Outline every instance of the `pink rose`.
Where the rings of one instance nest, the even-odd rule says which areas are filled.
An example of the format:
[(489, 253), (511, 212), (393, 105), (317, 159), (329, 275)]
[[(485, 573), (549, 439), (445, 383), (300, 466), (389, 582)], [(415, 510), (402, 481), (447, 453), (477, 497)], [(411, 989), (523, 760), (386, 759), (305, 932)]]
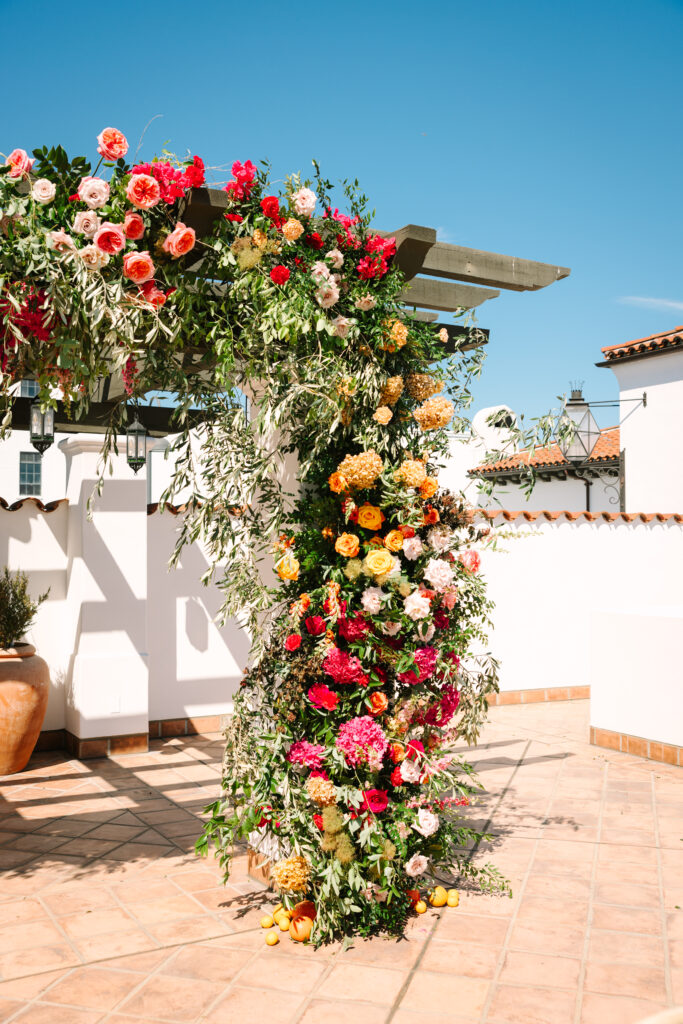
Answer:
[(74, 250), (75, 246), (72, 237), (62, 229), (47, 232), (47, 243), (49, 248), (59, 252), (64, 252)]
[(140, 292), (144, 300), (156, 308), (165, 304), (167, 296), (164, 291), (160, 290), (156, 285), (154, 281), (150, 280), (140, 286)]
[(163, 246), (164, 251), (168, 253), (174, 258), (179, 258), (192, 250), (195, 244), (196, 238), (194, 229), (186, 227), (182, 222), (178, 222), (174, 230), (168, 235), (164, 241)]
[(376, 299), (370, 295), (366, 294), (358, 298), (354, 303), (357, 308), (363, 311), (367, 311), (373, 308), (376, 304)]
[(316, 205), (316, 196), (314, 192), (307, 188), (302, 188), (293, 194), (291, 198), (296, 213), (301, 216), (312, 216)]
[(123, 260), (123, 272), (124, 276), (132, 281), (136, 284), (143, 284), (153, 278), (155, 269), (152, 259), (147, 251), (141, 252), (131, 252), (124, 255)]
[(452, 587), (445, 590), (442, 594), (442, 603), (445, 608), (449, 610), (453, 609), (458, 600), (458, 591), (456, 587)]
[(110, 222), (104, 222), (94, 236), (93, 241), (96, 246), (102, 251), (109, 254), (115, 254), (121, 251), (125, 247), (126, 237), (122, 226), (118, 224), (114, 224)]
[(108, 160), (116, 160), (124, 156), (128, 150), (128, 143), (126, 138), (121, 132), (114, 128), (106, 127), (97, 137), (98, 145), (97, 150), (99, 154)]
[(130, 240), (139, 240), (143, 236), (145, 229), (145, 224), (141, 214), (129, 211), (125, 214), (123, 227), (126, 238)]
[(46, 205), (50, 203), (54, 200), (56, 193), (56, 188), (54, 184), (47, 179), (40, 179), (35, 181), (33, 185), (31, 194), (33, 199), (42, 205)]
[(481, 558), (478, 552), (473, 550), (468, 550), (459, 554), (459, 560), (465, 569), (472, 573), (478, 572), (481, 564)]
[(149, 209), (157, 205), (161, 197), (161, 192), (159, 184), (151, 175), (143, 174), (134, 174), (131, 178), (127, 187), (126, 192), (128, 200), (136, 207), (140, 209)]
[(29, 158), (25, 150), (17, 148), (12, 151), (6, 159), (5, 164), (10, 167), (9, 178), (20, 178), (28, 175), (34, 163), (33, 159)]
[(73, 231), (83, 235), (88, 238), (92, 238), (100, 227), (101, 223), (99, 216), (90, 210), (85, 211), (79, 211), (74, 218), (73, 226)]
[(94, 177), (88, 176), (81, 180), (77, 193), (80, 200), (84, 202), (91, 210), (99, 208), (105, 205), (109, 198), (110, 191), (109, 184), (102, 179)]

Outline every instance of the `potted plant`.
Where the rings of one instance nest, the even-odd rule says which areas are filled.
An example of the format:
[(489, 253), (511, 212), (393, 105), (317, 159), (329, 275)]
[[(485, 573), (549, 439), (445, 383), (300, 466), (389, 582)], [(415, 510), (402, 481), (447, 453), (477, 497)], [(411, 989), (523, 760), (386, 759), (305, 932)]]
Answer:
[(28, 578), (24, 572), (11, 573), (6, 567), (0, 577), (0, 776), (16, 773), (25, 767), (35, 747), (45, 715), (49, 685), (49, 669), (44, 660), (37, 655), (33, 646), (22, 639), (32, 624), (39, 606), (47, 597), (49, 592), (42, 595), (34, 602), (28, 594)]

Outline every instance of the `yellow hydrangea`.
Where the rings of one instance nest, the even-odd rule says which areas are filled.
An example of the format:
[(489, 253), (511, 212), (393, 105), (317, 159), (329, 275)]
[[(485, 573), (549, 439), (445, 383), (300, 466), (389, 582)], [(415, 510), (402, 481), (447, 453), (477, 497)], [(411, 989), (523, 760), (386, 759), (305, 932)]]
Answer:
[(418, 487), (425, 481), (427, 474), (424, 463), (419, 460), (411, 459), (406, 459), (394, 474), (395, 480), (409, 487)]
[(360, 489), (366, 489), (372, 487), (377, 479), (382, 473), (384, 466), (381, 458), (373, 449), (356, 455), (347, 455), (338, 467), (337, 472), (347, 483), (351, 488)]
[(291, 892), (304, 892), (308, 890), (311, 872), (311, 867), (309, 863), (304, 857), (297, 855), (292, 855), (275, 863), (272, 869), (272, 876), (279, 889)]
[(413, 417), (418, 423), (422, 431), (441, 428), (447, 425), (452, 419), (454, 412), (454, 405), (443, 396), (436, 396), (426, 401), (417, 409), (413, 413)]

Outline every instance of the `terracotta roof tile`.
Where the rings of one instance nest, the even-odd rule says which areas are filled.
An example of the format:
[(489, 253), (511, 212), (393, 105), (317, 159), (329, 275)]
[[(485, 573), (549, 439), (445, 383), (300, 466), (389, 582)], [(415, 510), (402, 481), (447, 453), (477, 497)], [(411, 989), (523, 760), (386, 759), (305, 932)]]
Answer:
[(27, 502), (33, 504), (40, 511), (46, 513), (54, 512), (61, 504), (68, 504), (68, 500), (64, 498), (46, 503), (43, 503), (39, 498), (30, 496), (31, 497), (25, 497), (10, 504), (4, 498), (0, 497), (0, 509), (10, 512), (14, 512), (22, 508)]
[(654, 355), (666, 350), (683, 346), (683, 326), (678, 326), (667, 332), (662, 332), (616, 345), (604, 347), (601, 350), (607, 363), (613, 362), (619, 359), (631, 357), (638, 355)]
[[(551, 466), (570, 466), (569, 462), (563, 456), (557, 444), (553, 444), (546, 447), (537, 447), (532, 455), (527, 451), (521, 452), (493, 463), (484, 463), (468, 471), (472, 475), (489, 475), (507, 471), (513, 471), (524, 465), (530, 465), (534, 467)], [(610, 427), (602, 430), (590, 459), (589, 463), (604, 463), (618, 460), (620, 452), (620, 432), (618, 427)]]
[(540, 510), (530, 511), (526, 510), (482, 509), (476, 509), (475, 514), (492, 522), (497, 518), (501, 517), (508, 522), (513, 522), (521, 518), (531, 523), (541, 518), (553, 523), (563, 517), (570, 522), (582, 520), (589, 522), (601, 521), (610, 523), (617, 522), (623, 522), (630, 523), (638, 521), (644, 523), (648, 523), (652, 521), (683, 523), (683, 514), (675, 513), (643, 513), (583, 512)]

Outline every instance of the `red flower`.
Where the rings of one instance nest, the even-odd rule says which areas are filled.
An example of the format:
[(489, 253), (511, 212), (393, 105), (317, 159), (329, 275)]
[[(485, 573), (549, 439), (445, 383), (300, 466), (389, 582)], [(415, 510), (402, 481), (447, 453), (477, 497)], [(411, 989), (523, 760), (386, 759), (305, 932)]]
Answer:
[(328, 688), (325, 684), (317, 683), (312, 686), (308, 692), (308, 698), (315, 707), (330, 711), (335, 710), (339, 702), (339, 696), (333, 691)]
[(313, 814), (313, 821), (317, 828), (322, 832), (324, 827), (323, 824), (323, 817), (319, 814)]
[(413, 760), (418, 760), (420, 756), (424, 755), (424, 746), (420, 740), (410, 740), (406, 745), (406, 758)]
[(325, 632), (326, 628), (325, 620), (320, 616), (316, 615), (316, 616), (307, 617), (305, 621), (306, 628), (311, 635), (318, 636)]
[(389, 800), (387, 790), (371, 789), (365, 791), (363, 795), (363, 801), (360, 808), (361, 811), (369, 811), (375, 814), (383, 812), (387, 808)]
[(270, 277), (273, 282), (278, 285), (284, 285), (289, 280), (290, 274), (290, 270), (283, 265), (276, 265), (270, 272)]
[(298, 634), (291, 634), (286, 638), (285, 642), (285, 646), (288, 651), (296, 651), (300, 647), (301, 643), (301, 636)]
[(266, 196), (261, 200), (260, 205), (264, 215), (270, 219), (277, 217), (279, 213), (279, 198), (276, 196)]
[(224, 216), (226, 220), (233, 222), (240, 223), (243, 221), (243, 217), (241, 215), (237, 214), (226, 213)]
[(322, 238), (318, 232), (313, 232), (313, 233), (306, 235), (306, 243), (312, 248), (318, 250), (322, 248), (324, 243)]
[(184, 177), (187, 187), (199, 187), (204, 183), (205, 177), (205, 166), (203, 160), (197, 154), (193, 158), (193, 163), (184, 170)]
[(356, 641), (362, 639), (365, 633), (371, 629), (371, 624), (366, 621), (362, 613), (357, 612), (353, 619), (348, 619), (343, 616), (339, 618), (338, 622), (339, 634), (349, 641)]
[(415, 537), (415, 529), (409, 526), (400, 524), (398, 528), (406, 539)]
[(444, 629), (448, 628), (450, 621), (448, 617), (443, 610), (439, 609), (434, 613), (433, 621), (434, 625), (437, 629)]
[(398, 787), (403, 785), (403, 781), (401, 773), (400, 765), (397, 765), (392, 771), (390, 778), (391, 783), (393, 787)]
[(139, 287), (140, 292), (146, 301), (155, 307), (164, 306), (167, 297), (166, 293), (159, 289), (153, 280), (150, 280)]
[(257, 827), (261, 828), (266, 824), (271, 822), (271, 817), (267, 817), (262, 813), (265, 811), (272, 811), (271, 805), (263, 805), (260, 810), (261, 810), (262, 816), (258, 823)]

